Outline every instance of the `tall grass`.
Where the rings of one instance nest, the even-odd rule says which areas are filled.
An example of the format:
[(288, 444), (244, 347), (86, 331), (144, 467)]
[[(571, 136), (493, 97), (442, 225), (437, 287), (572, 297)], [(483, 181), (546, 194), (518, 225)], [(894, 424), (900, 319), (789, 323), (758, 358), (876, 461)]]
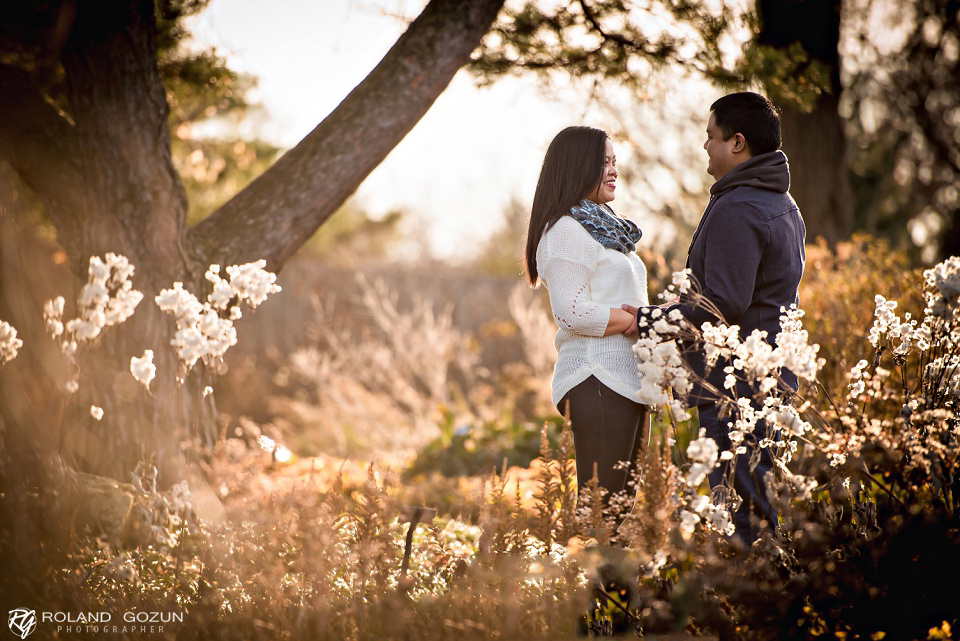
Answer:
[[(570, 430), (542, 431), (540, 457), (523, 483), (507, 468), (474, 479), (404, 478), (404, 457), (371, 465), (347, 452), (381, 452), (423, 441), (451, 416), (468, 430), (482, 420), (531, 420), (537, 410), (516, 417), (522, 407), (542, 408), (549, 375), (549, 319), (534, 292), (497, 290), (507, 315), (468, 326), (458, 321), (458, 310), (434, 305), (426, 295), (402, 300), (372, 279), (358, 281), (352, 313), (342, 313), (343, 299), (312, 303), (314, 326), (299, 350), (260, 356), (261, 372), (231, 365), (227, 378), (268, 381), (275, 406), (265, 421), (227, 416), (225, 435), (212, 452), (199, 453), (187, 484), (157, 489), (153, 470), (145, 464), (124, 483), (82, 475), (38, 449), (25, 448), (22, 431), (5, 423), (0, 431), (0, 585), (1, 605), (67, 612), (177, 611), (185, 622), (166, 625), (161, 638), (232, 639), (556, 638), (596, 629), (619, 612), (607, 597), (609, 585), (626, 585), (622, 620), (628, 632), (721, 631), (741, 639), (944, 639), (958, 623), (955, 603), (937, 580), (960, 566), (957, 510), (956, 319), (942, 315), (931, 327), (929, 350), (898, 351), (904, 328), (895, 336), (886, 328), (876, 347), (863, 343), (879, 316), (874, 297), (879, 284), (868, 280), (861, 266), (866, 259), (891, 287), (880, 292), (923, 319), (923, 306), (955, 309), (955, 298), (919, 298), (925, 287), (887, 249), (863, 238), (832, 251), (808, 248), (812, 264), (801, 295), (811, 342), (820, 342), (826, 363), (794, 408), (807, 427), (773, 445), (793, 455), (778, 468), (774, 489), (782, 518), (777, 532), (744, 550), (719, 532), (725, 521), (693, 468), (710, 458), (664, 406), (634, 475), (635, 505), (616, 533), (596, 485), (577, 496)], [(479, 346), (485, 336), (513, 334), (514, 355), (492, 371)], [(285, 442), (302, 438), (301, 459), (285, 464), (257, 443), (264, 434)], [(438, 508), (437, 517), (414, 527), (408, 573), (402, 571), (411, 505)], [(128, 629), (112, 638), (158, 638), (159, 633)], [(325, 449), (308, 440), (329, 438), (325, 456), (305, 456)]]

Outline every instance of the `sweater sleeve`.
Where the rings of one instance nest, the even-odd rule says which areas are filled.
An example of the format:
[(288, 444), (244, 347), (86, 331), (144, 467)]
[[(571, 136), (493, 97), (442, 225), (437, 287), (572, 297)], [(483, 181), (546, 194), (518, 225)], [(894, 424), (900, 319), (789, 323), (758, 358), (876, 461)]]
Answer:
[(592, 301), (590, 282), (596, 267), (600, 246), (573, 218), (563, 217), (543, 236), (538, 254), (538, 271), (547, 287), (553, 316), (558, 326), (579, 335), (602, 337), (609, 321), (610, 307)]

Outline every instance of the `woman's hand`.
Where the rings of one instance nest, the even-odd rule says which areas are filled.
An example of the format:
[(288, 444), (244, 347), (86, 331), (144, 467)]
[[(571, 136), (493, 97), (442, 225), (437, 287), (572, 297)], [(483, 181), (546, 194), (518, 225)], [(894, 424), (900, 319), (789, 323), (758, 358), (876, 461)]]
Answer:
[(627, 336), (637, 336), (636, 315), (636, 308), (625, 305), (620, 308), (611, 308), (609, 320), (604, 335), (607, 336), (614, 334), (623, 334)]

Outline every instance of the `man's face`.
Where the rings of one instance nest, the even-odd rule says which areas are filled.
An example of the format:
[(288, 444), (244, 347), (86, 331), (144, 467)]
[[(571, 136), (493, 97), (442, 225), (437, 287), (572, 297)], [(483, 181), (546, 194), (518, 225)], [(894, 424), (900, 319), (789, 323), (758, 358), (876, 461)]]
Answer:
[(734, 134), (724, 141), (722, 129), (716, 125), (714, 113), (710, 113), (707, 130), (707, 137), (704, 147), (708, 156), (708, 164), (707, 171), (715, 180), (719, 180), (742, 162), (749, 158), (749, 154), (745, 157), (740, 151), (744, 146), (742, 142), (743, 138), (741, 134)]

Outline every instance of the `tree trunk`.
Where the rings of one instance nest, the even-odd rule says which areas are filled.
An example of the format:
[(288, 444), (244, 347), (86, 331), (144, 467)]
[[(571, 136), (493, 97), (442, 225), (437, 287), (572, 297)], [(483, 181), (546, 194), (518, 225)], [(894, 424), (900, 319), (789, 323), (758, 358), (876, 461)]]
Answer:
[[(176, 359), (167, 346), (172, 336), (172, 324), (152, 302), (152, 297), (175, 280), (190, 282), (189, 275), (197, 272), (184, 260), (181, 244), (185, 228), (186, 200), (170, 158), (165, 91), (157, 72), (153, 5), (149, 0), (115, 0), (96, 6), (79, 6), (60, 56), (65, 78), (65, 114), (60, 114), (31, 83), (31, 77), (16, 68), (4, 68), (0, 83), (14, 99), (2, 106), (4, 120), (29, 123), (28, 127), (4, 127), (0, 150), (41, 203), (80, 283), (85, 282), (89, 257), (112, 252), (125, 255), (136, 267), (135, 286), (146, 295), (135, 315), (121, 326), (105, 329), (97, 345), (79, 349), (79, 391), (67, 398), (61, 426), (46, 426), (60, 454), (81, 467), (125, 479), (139, 460), (160, 464), (168, 481), (180, 474), (182, 461), (175, 435), (185, 422), (184, 405), (176, 402)], [(129, 375), (129, 360), (149, 347), (156, 351), (158, 375), (148, 396)], [(92, 404), (104, 409), (103, 421), (96, 422), (89, 412)], [(56, 375), (61, 386), (72, 373)]]
[[(201, 397), (200, 373), (180, 388), (175, 380), (179, 365), (170, 344), (175, 321), (161, 313), (152, 298), (178, 280), (202, 299), (207, 295), (203, 274), (209, 263), (236, 264), (263, 258), (277, 271), (422, 117), (475, 48), (497, 14), (504, 0), (432, 0), (373, 72), (309, 136), (246, 189), (190, 232), (185, 227), (186, 202), (182, 186), (170, 159), (165, 92), (157, 71), (153, 3), (149, 0), (106, 0), (98, 3), (62, 3), (77, 10), (55, 19), (58, 32), (68, 32), (59, 55), (65, 78), (64, 114), (54, 107), (31, 73), (9, 63), (0, 66), (0, 161), (5, 159), (39, 200), (80, 283), (85, 282), (88, 257), (113, 252), (127, 256), (137, 269), (133, 285), (145, 295), (135, 314), (120, 327), (106, 328), (97, 345), (80, 353), (80, 390), (68, 398), (59, 422), (37, 425), (61, 454), (81, 468), (125, 480), (139, 461), (156, 463), (166, 484), (183, 478), (182, 439), (193, 436), (208, 444), (215, 436), (212, 405)], [(131, 376), (128, 362), (146, 349), (154, 350), (158, 374), (148, 394)], [(46, 365), (48, 376), (61, 385), (70, 376)], [(89, 415), (91, 404), (104, 409), (101, 422)], [(3, 396), (15, 396), (23, 390), (3, 389)], [(9, 16), (1, 16), (0, 27), (9, 28)], [(42, 322), (37, 308), (33, 322)]]
[(831, 244), (848, 237), (852, 230), (853, 217), (852, 196), (847, 175), (847, 154), (843, 123), (838, 110), (841, 87), (839, 69), (840, 0), (797, 0), (790, 2), (775, 0), (759, 0), (757, 5), (761, 20), (759, 43), (783, 49), (798, 41), (812, 59), (826, 65), (830, 73), (830, 93), (820, 96), (809, 114), (792, 105), (781, 104), (782, 148), (789, 158), (791, 171), (791, 192), (802, 212), (809, 240), (821, 235)]

